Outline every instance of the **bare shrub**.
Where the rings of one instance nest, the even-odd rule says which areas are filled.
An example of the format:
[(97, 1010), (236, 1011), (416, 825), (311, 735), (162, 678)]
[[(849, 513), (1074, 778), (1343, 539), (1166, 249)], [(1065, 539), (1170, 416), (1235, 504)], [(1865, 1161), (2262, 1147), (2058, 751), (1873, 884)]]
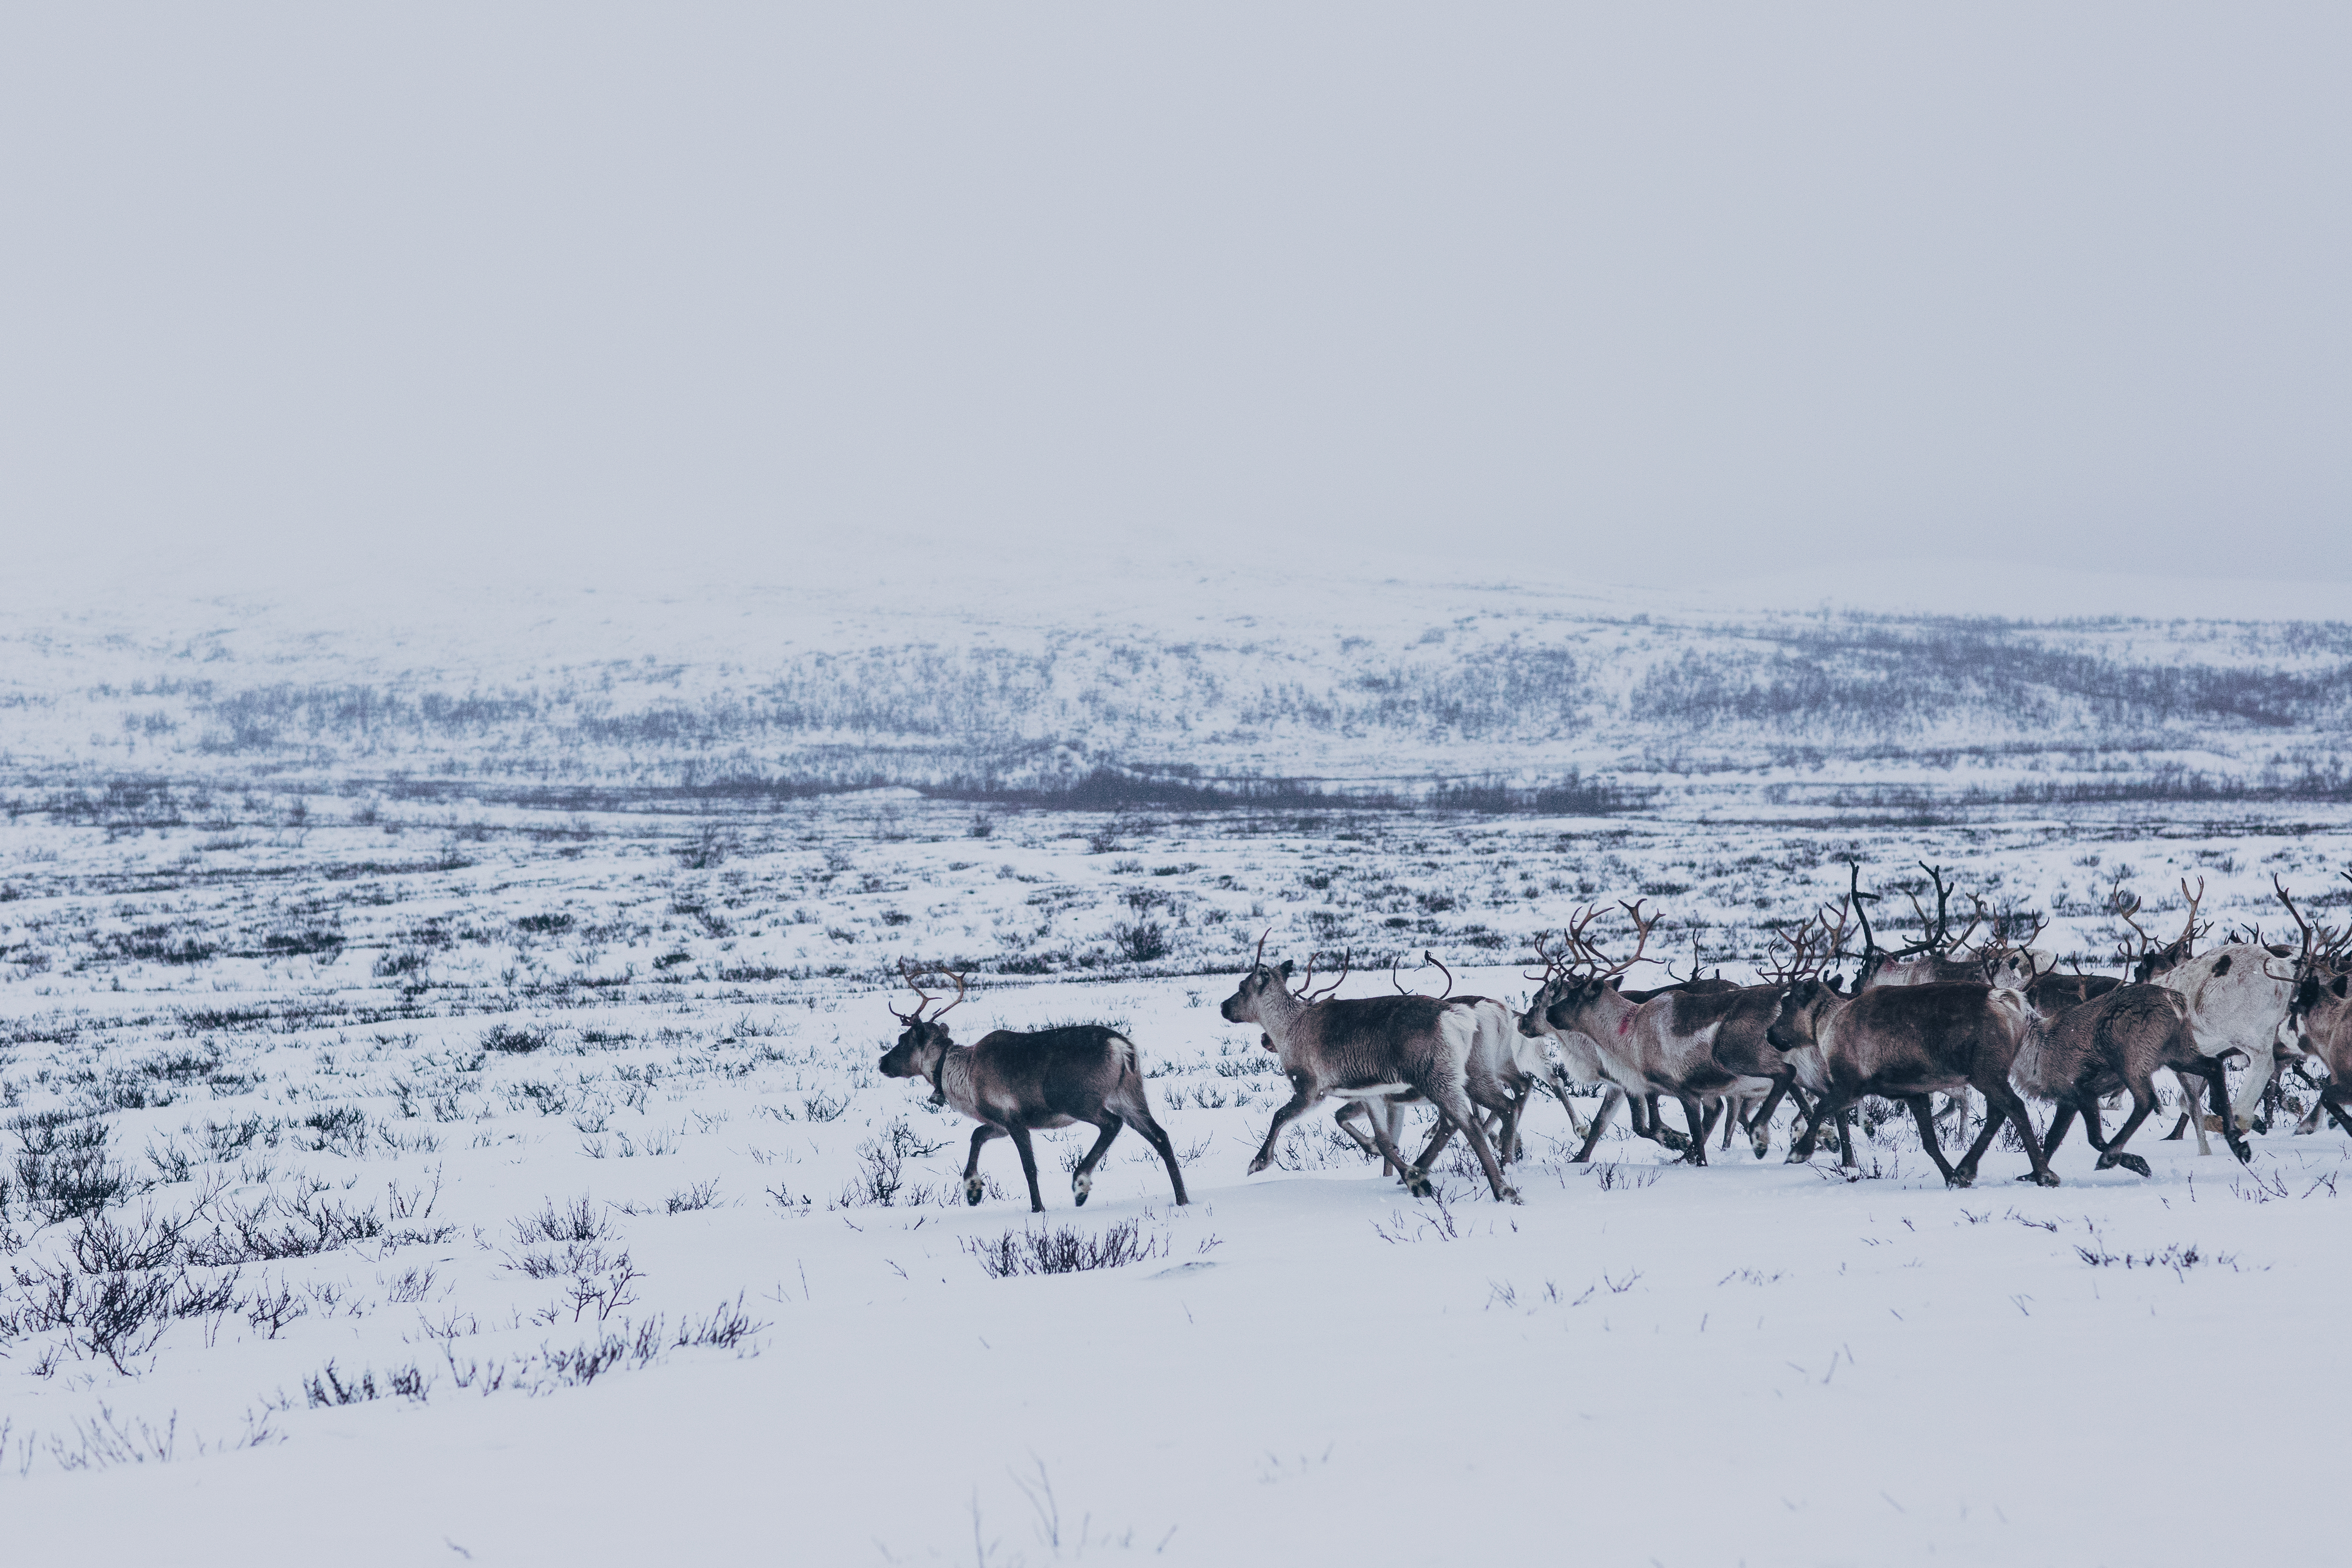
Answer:
[(1017, 1275), (1056, 1274), (1120, 1267), (1168, 1255), (1167, 1237), (1146, 1238), (1138, 1220), (1130, 1218), (1097, 1233), (1070, 1227), (1036, 1229), (1012, 1229), (996, 1239), (965, 1238), (960, 1245), (978, 1260), (988, 1277), (998, 1280)]

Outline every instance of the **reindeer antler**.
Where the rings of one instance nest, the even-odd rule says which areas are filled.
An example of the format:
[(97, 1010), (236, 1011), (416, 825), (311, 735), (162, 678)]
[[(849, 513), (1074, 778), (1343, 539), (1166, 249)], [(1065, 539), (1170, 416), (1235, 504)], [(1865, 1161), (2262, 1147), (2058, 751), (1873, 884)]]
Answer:
[(1445, 977), (1446, 983), (1444, 991), (1441, 993), (1439, 999), (1450, 995), (1454, 983), (1450, 968), (1444, 965), (1442, 961), (1435, 959), (1433, 952), (1424, 948), (1424, 964), (1436, 966)]
[(2192, 955), (2194, 941), (2199, 933), (2196, 917), (2206, 886), (2204, 878), (2200, 876), (2196, 893), (2192, 895), (2189, 891), (2187, 877), (2183, 876), (2179, 883), (2188, 909), (2182, 936), (2179, 939), (2180, 957), (2184, 962)]
[(886, 1001), (886, 1007), (903, 1025), (911, 1026), (921, 1020), (925, 1010), (937, 999), (925, 992), (918, 982), (919, 971), (910, 972), (908, 967), (908, 960), (902, 956), (898, 965), (902, 979), (919, 998), (918, 1004), (911, 1013), (902, 1013)]
[(1988, 945), (1979, 948), (1979, 955), (1985, 966), (1988, 978), (1991, 976), (1992, 967), (2003, 958), (2014, 956), (2024, 961), (2028, 986), (2045, 972), (2040, 968), (2032, 954), (2032, 947), (2048, 925), (2047, 916), (2036, 916), (2032, 928), (2021, 941), (2014, 941), (1995, 932), (1989, 939)]
[[(1958, 955), (1966, 949), (1969, 938), (1979, 926), (1988, 922), (1988, 910), (1981, 895), (1969, 894), (1973, 911), (1970, 920), (1958, 937), (1950, 942), (1947, 950), (1948, 955)], [(1987, 942), (2000, 941), (1997, 929), (1989, 929)], [(1977, 950), (1979, 956), (1987, 956), (1987, 949), (1981, 944)]]
[(1328, 998), (1335, 993), (1349, 973), (1349, 958), (1347, 951), (1343, 949), (1343, 967), (1339, 976), (1318, 995), (1312, 990), (1316, 962), (1319, 953), (1311, 953), (1306, 972), (1296, 994), (1301, 1001), (1310, 1003)]
[(1700, 944), (1703, 928), (1695, 926), (1692, 932), (1691, 974), (1686, 977), (1676, 976), (1671, 960), (1664, 961), (1668, 980), (1676, 984), (1687, 985), (1699, 979), (1704, 972), (1704, 962)]
[[(1774, 932), (1768, 938), (1766, 963), (1759, 966), (1768, 983), (1776, 986), (1788, 986), (1821, 967), (1821, 956), (1814, 953), (1814, 938), (1807, 934), (1814, 930), (1817, 923), (1812, 917), (1808, 917), (1789, 933)], [(1772, 955), (1775, 946), (1786, 947), (1789, 956), (1785, 963), (1773, 959)]]
[(1851, 904), (1859, 922), (1864, 946), (1862, 956), (1862, 973), (1865, 975), (1871, 969), (1879, 950), (1867, 917), (1866, 904), (1876, 901), (1882, 894), (1862, 893), (1859, 887), (1860, 859), (1850, 861), (1850, 883), (1847, 902)]
[(2139, 949), (2134, 952), (2119, 944), (2118, 956), (2126, 967), (2153, 956), (2159, 946), (2139, 924), (2136, 917), (2142, 908), (2142, 900), (2137, 895), (2125, 894), (2118, 886), (2111, 894), (2110, 914), (2123, 922), (2138, 940)]
[(1538, 984), (1549, 982), (1557, 972), (1563, 960), (1561, 956), (1547, 953), (1544, 944), (1548, 930), (1536, 933), (1532, 946), (1537, 957), (1545, 965), (1544, 974), (1539, 977), (1524, 974), (1522, 977)]
[(1642, 909), (1646, 901), (1638, 899), (1630, 903), (1620, 901), (1620, 907), (1626, 911), (1633, 924), (1638, 943), (1633, 956), (1612, 965), (1597, 945), (1586, 940), (1580, 940), (1579, 945), (1593, 966), (1592, 980), (1604, 980), (1624, 974), (1642, 959), (1650, 933), (1663, 915), (1663, 912), (1643, 918)]
[(1852, 925), (1856, 905), (1851, 894), (1835, 906), (1837, 915), (1833, 925), (1829, 917), (1832, 905), (1823, 903), (1816, 918), (1824, 930), (1825, 941), (1821, 967), (1825, 967), (1840, 956)]
[(1579, 967), (1598, 968), (1605, 961), (1585, 937), (1584, 933), (1601, 913), (1598, 904), (1589, 904), (1572, 916), (1562, 936), (1562, 971), (1572, 971)]

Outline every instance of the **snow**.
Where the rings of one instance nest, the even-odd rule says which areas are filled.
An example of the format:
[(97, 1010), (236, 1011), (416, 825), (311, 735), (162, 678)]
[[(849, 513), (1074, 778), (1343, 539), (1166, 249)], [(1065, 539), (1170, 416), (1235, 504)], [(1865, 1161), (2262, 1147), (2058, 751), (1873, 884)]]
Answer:
[[(2339, 765), (2341, 626), (2225, 619), (2263, 608), (2219, 592), (2197, 619), (2064, 620), (1969, 631), (2058, 685), (1953, 684), (1942, 704), (1900, 709), (1905, 666), (1869, 664), (1873, 637), (1932, 641), (1950, 623), (1814, 611), (1837, 580), (1663, 590), (1283, 577), (1228, 562), (1140, 600), (1087, 562), (1052, 583), (840, 558), (792, 584), (354, 585), (343, 599), (250, 587), (205, 599), (131, 572), (108, 603), (15, 594), (0, 623), (0, 1458), (11, 1561), (581, 1561), (1424, 1563), (1573, 1554), (1622, 1563), (2178, 1562), (2243, 1551), (2318, 1562), (2327, 1445), (2302, 1354), (2252, 1350), (2341, 1293), (2340, 1136), (2258, 1135), (2252, 1166), (2141, 1133), (2153, 1179), (2101, 1172), (2074, 1140), (2051, 1192), (2015, 1185), (2022, 1154), (1995, 1147), (1977, 1191), (1945, 1191), (1903, 1117), (1869, 1126), (1856, 1178), (1744, 1148), (1692, 1169), (1617, 1127), (1585, 1167), (1556, 1105), (1528, 1111), (1522, 1207), (1493, 1205), (1458, 1142), (1428, 1203), (1380, 1178), (1319, 1109), (1284, 1134), (1274, 1170), (1243, 1175), (1286, 1088), (1255, 1037), (1216, 1013), (1249, 949), (1351, 964), (1344, 995), (1381, 995), (1433, 950), (1465, 990), (1517, 998), (1536, 938), (1591, 902), (1664, 909), (1653, 958), (1751, 976), (1777, 926), (1842, 894), (1854, 857), (1898, 934), (1925, 861), (2088, 969), (2112, 963), (2119, 892), (2175, 927), (2185, 879), (2219, 930), (2284, 927), (2271, 880), (2340, 920), (2352, 806), (2259, 787)], [(1136, 1040), (1195, 1201), (1180, 1209), (1140, 1138), (1116, 1144), (1083, 1209), (1068, 1188), (1087, 1128), (1038, 1137), (1048, 1214), (1031, 1219), (1008, 1145), (983, 1153), (983, 1202), (961, 1201), (969, 1123), (879, 1072), (900, 959), (972, 971), (956, 1031), (1107, 1021)], [(1323, 780), (1338, 797), (1229, 810), (1075, 812), (923, 792), (974, 758), (1032, 785), (1098, 765)], [(1846, 640), (1808, 657), (1849, 705), (1766, 716), (1659, 710), (1661, 671), (1743, 682), (1824, 624)], [(1541, 783), (1574, 767), (1626, 787), (1629, 808), (1596, 817), (1437, 810), (1345, 794), (1462, 779)], [(2116, 710), (2063, 682), (2072, 659), (2095, 671), (2246, 673), (2294, 712)], [(2230, 1471), (2219, 1509), (2147, 1500), (2213, 1421), (2257, 1423), (2260, 1478)], [(992, 1278), (980, 1250), (1063, 1228), (1142, 1251), (1113, 1268)], [(901, 786), (698, 792), (712, 777), (787, 781), (873, 766)], [(942, 671), (1026, 670), (935, 724)], [(106, 1290), (162, 1290), (173, 1314), (105, 1334)], [(1560, 692), (1463, 685), (1501, 670), (1562, 672)], [(2223, 781), (2197, 799), (2142, 787), (2170, 766)], [(2107, 780), (2117, 800), (2029, 800), (2032, 786)], [(58, 1197), (71, 1170), (116, 1184), (100, 1207)], [(745, 717), (782, 689), (824, 722)]]
[[(178, 1319), (118, 1369), (56, 1328), (0, 1342), (10, 1554), (183, 1561), (717, 1561), (1448, 1563), (1542, 1550), (1635, 1563), (2177, 1562), (2246, 1547), (2283, 1563), (2322, 1561), (2320, 1510), (2148, 1506), (2148, 1469), (2215, 1419), (2263, 1424), (2262, 1497), (2323, 1498), (2333, 1475), (2301, 1356), (2251, 1353), (2253, 1325), (2294, 1325), (2342, 1291), (2338, 1137), (2258, 1136), (2252, 1167), (2142, 1135), (2155, 1179), (2094, 1172), (2079, 1140), (2060, 1153), (2058, 1190), (2015, 1186), (2023, 1156), (1996, 1148), (1977, 1191), (1942, 1190), (1904, 1119), (1876, 1128), (1858, 1180), (1769, 1159), (1718, 1152), (1695, 1170), (1619, 1132), (1581, 1168), (1556, 1107), (1530, 1110), (1523, 1207), (1493, 1205), (1457, 1149), (1435, 1204), (1380, 1180), (1317, 1111), (1262, 1177), (1241, 1175), (1283, 1091), (1255, 1036), (1215, 1014), (1257, 930), (1286, 953), (1354, 948), (1351, 996), (1387, 990), (1386, 959), (1436, 946), (1469, 991), (1524, 993), (1514, 956), (1577, 904), (1652, 889), (1736, 977), (1761, 948), (1763, 917), (1839, 886), (1848, 848), (1891, 882), (1907, 856), (1966, 864), (1970, 884), (2063, 915), (2048, 940), (2097, 956), (2106, 926), (2084, 892), (2124, 858), (2153, 904), (2177, 873), (2201, 869), (2221, 920), (2259, 919), (2271, 869), (2315, 890), (2352, 848), (2340, 809), (2173, 824), (2151, 815), (1981, 811), (1953, 822), (1482, 818), (1420, 812), (1119, 817), (1004, 811), (975, 840), (968, 807), (857, 795), (710, 818), (381, 803), (373, 821), (325, 800), (296, 824), (268, 791), (184, 827), (76, 826), (32, 811), (2, 827), (0, 1092), (11, 1119), (92, 1104), (139, 1188), (108, 1218), (194, 1216), (194, 1239), (275, 1197), (373, 1213), (381, 1230), (320, 1252), (185, 1270), (195, 1283), (233, 1281), (236, 1307)], [(958, 1180), (969, 1124), (873, 1069), (895, 1032), (884, 974), (898, 956), (990, 958), (957, 1030), (1102, 1019), (1138, 1040), (1195, 1199), (1180, 1210), (1142, 1140), (1121, 1138), (1082, 1210), (1068, 1197), (1085, 1128), (1039, 1136), (1047, 1227), (1135, 1225), (1151, 1256), (1113, 1270), (994, 1280), (965, 1246), (1028, 1228), (1013, 1154), (990, 1147), (985, 1202), (966, 1207)], [(8, 1243), (18, 1278), (63, 1264), (80, 1222), (43, 1225), (17, 1196)], [(601, 1237), (581, 1256), (515, 1225), (583, 1199)], [(582, 1387), (564, 1358), (660, 1318), (659, 1335)], [(1139, 918), (1162, 924), (1170, 951), (1138, 966), (1115, 936)], [(674, 1343), (738, 1312), (755, 1326), (730, 1345)], [(345, 1388), (372, 1375), (381, 1398), (320, 1406), (329, 1365)], [(534, 1051), (485, 1049), (498, 1030), (546, 1032)], [(155, 956), (198, 937), (220, 951), (192, 964)], [(268, 937), (321, 931), (335, 942), (291, 952)], [(291, 1301), (274, 1332), (256, 1303)], [(992, 972), (1028, 953), (1044, 974)]]

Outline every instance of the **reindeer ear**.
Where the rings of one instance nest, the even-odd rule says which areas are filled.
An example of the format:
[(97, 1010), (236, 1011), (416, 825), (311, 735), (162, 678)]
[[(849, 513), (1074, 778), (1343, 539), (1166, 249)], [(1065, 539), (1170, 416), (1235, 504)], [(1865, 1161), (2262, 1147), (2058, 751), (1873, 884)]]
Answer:
[(1612, 990), (1617, 990), (1622, 988), (1622, 976), (1613, 976), (1607, 981), (1608, 988)]
[(1285, 958), (1278, 967), (1278, 973), (1286, 979), (1292, 974), (1294, 967), (1293, 961)]
[(2329, 988), (2334, 995), (2340, 999), (2347, 998), (2347, 990), (2352, 988), (2352, 976), (2339, 976)]

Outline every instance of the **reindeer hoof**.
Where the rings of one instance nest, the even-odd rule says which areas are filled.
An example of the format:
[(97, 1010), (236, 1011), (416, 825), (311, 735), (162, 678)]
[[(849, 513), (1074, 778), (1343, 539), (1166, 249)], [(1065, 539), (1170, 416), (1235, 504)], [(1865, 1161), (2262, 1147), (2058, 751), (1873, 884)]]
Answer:
[(965, 1186), (965, 1194), (968, 1205), (976, 1206), (980, 1204), (982, 1198), (982, 1185), (979, 1180), (975, 1179), (967, 1182)]
[(1091, 1174), (1073, 1177), (1074, 1202), (1076, 1207), (1084, 1207), (1091, 1191)]
[(1402, 1178), (1410, 1195), (1417, 1198), (1427, 1197), (1433, 1195), (1433, 1187), (1424, 1173), (1417, 1169), (1407, 1169)]
[(2231, 1153), (2239, 1159), (2242, 1165), (2251, 1164), (2252, 1152), (2250, 1145), (2242, 1141), (2233, 1143), (2230, 1145)]
[(1244, 1174), (1253, 1176), (1260, 1173), (1266, 1168), (1270, 1161), (1263, 1156), (1253, 1160)]
[(2144, 1178), (2152, 1177), (2152, 1170), (2144, 1158), (2134, 1155), (2124, 1154), (2116, 1156), (2116, 1164)]
[(1513, 1205), (1524, 1205), (1524, 1200), (1519, 1191), (1516, 1187), (1506, 1186), (1499, 1194), (1500, 1199)]

